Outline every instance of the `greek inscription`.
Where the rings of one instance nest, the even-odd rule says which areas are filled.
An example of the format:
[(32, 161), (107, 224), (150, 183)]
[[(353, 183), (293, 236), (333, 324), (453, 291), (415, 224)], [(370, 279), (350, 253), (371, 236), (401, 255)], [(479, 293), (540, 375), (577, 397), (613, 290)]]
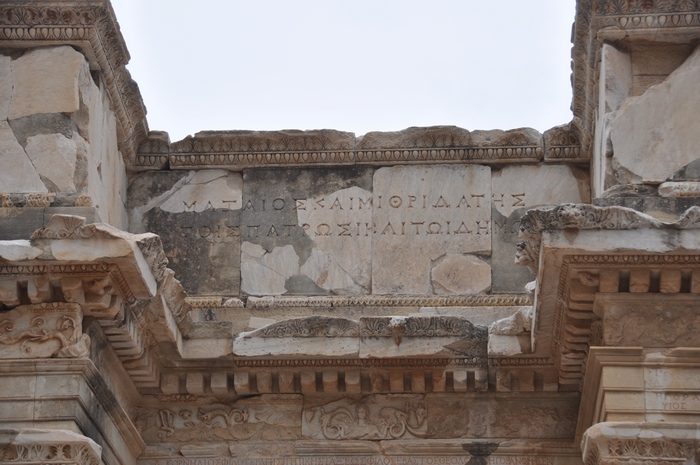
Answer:
[(188, 239), (204, 239), (210, 242), (219, 243), (228, 242), (232, 242), (234, 238), (239, 237), (240, 233), (239, 227), (226, 224), (215, 224), (217, 225), (180, 226), (180, 233), (183, 238)]
[(501, 207), (513, 207), (526, 206), (525, 199), (527, 193), (520, 193), (502, 194), (492, 193), (492, 202), (497, 205)]
[(278, 211), (284, 209), (284, 207), (286, 203), (284, 199), (278, 198), (276, 199), (274, 199), (272, 203), (273, 209)]
[[(362, 456), (356, 457), (329, 456), (325, 457), (291, 457), (249, 458), (216, 457), (204, 458), (178, 458), (158, 459), (143, 462), (151, 465), (465, 465), (473, 458), (469, 456), (439, 456), (431, 457), (399, 456)], [(556, 460), (552, 457), (539, 457), (495, 456), (491, 455), (485, 458), (488, 465), (554, 465)]]
[(696, 392), (677, 392), (673, 393), (665, 392), (656, 393), (656, 399), (660, 403), (662, 410), (669, 411), (681, 411), (692, 410), (696, 411), (700, 409), (700, 393)]
[(324, 223), (320, 223), (316, 228), (315, 233), (316, 236), (331, 236), (331, 228), (328, 224)]

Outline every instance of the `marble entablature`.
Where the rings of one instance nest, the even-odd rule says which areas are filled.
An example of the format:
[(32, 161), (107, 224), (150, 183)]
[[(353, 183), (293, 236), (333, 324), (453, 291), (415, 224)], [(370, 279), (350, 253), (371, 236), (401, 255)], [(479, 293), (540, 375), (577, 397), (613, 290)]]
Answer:
[(700, 171), (697, 151), (700, 5), (696, 0), (578, 0), (572, 38), (573, 121), (540, 133), (530, 128), (483, 131), (444, 126), (357, 135), (340, 131), (204, 131), (174, 143), (164, 131), (149, 131), (141, 95), (125, 67), (130, 59), (108, 0), (6, 0), (0, 7), (0, 208), (0, 464), (231, 465), (664, 465), (697, 463), (700, 440)]

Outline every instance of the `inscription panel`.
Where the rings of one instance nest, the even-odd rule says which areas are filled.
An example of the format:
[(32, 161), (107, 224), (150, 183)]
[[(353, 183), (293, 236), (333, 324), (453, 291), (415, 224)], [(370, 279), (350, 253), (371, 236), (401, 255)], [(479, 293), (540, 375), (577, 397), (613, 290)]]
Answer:
[[(378, 456), (365, 456), (361, 455), (345, 456), (293, 457), (267, 457), (253, 458), (231, 457), (183, 458), (169, 458), (145, 460), (138, 460), (139, 465), (467, 465), (473, 458), (470, 454), (459, 456), (390, 456), (386, 455)], [(550, 456), (517, 456), (513, 455), (505, 456), (491, 456), (481, 457), (480, 463), (486, 465), (577, 465), (582, 463), (580, 458), (569, 456), (558, 457)]]
[(470, 254), (491, 255), (491, 194), (490, 169), (484, 166), (442, 165), (438, 166), (397, 166), (378, 169), (374, 176), (372, 289), (375, 294), (434, 294), (431, 270), (450, 254)]
[(243, 244), (241, 258), (242, 292), (252, 295), (302, 294), (307, 295), (342, 294), (366, 294), (370, 292), (371, 242), (372, 168), (345, 167), (332, 169), (328, 168), (279, 170), (253, 170), (244, 172), (241, 239)]
[(646, 409), (649, 411), (694, 414), (700, 414), (700, 391), (653, 392), (646, 391), (645, 398)]

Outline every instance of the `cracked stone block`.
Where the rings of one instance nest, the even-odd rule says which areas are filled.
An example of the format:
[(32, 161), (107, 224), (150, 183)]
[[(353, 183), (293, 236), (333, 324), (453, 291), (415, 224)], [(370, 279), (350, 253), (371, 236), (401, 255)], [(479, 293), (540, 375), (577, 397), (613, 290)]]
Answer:
[(3, 168), (0, 172), (0, 192), (10, 193), (31, 192), (49, 192), (45, 186), (26, 152), (17, 141), (9, 125), (6, 121), (0, 121), (0, 156), (1, 164)]
[(571, 166), (546, 164), (548, 165), (512, 165), (492, 172), (492, 231), (493, 251), (491, 260), (493, 287), (492, 291), (496, 293), (523, 292), (525, 285), (534, 278), (527, 268), (515, 265), (516, 246), (520, 220), (527, 209), (538, 206), (557, 205), (564, 203), (586, 203), (590, 201), (590, 186), (589, 176), (585, 171)]
[(374, 175), (372, 249), (372, 292), (376, 294), (431, 294), (431, 265), (447, 253), (461, 254), (472, 253), (491, 255), (491, 183), (490, 168), (476, 165), (438, 165), (434, 166), (397, 166), (378, 169)]
[(242, 174), (220, 170), (202, 170), (200, 171), (144, 172), (133, 176), (129, 186), (129, 225), (132, 232), (154, 232), (161, 237), (170, 268), (174, 270), (177, 278), (190, 295), (236, 295), (240, 288), (240, 203), (242, 187)]
[(86, 63), (84, 56), (68, 45), (59, 47), (32, 49), (12, 62), (12, 70), (14, 87), (12, 100), (9, 111), (9, 119), (14, 119), (38, 113), (74, 113), (80, 109), (79, 89), (77, 83), (81, 69)]
[(479, 258), (472, 255), (454, 254), (446, 254), (445, 258), (435, 265), (431, 271), (431, 276), (433, 291), (436, 294), (475, 294), (484, 293), (490, 290), (491, 286), (491, 268), (489, 264)]
[(242, 269), (242, 291), (255, 295), (300, 294), (304, 295), (349, 294), (365, 294), (370, 293), (372, 232), (372, 168), (341, 167), (314, 169), (284, 169), (251, 170), (244, 173), (244, 188), (241, 212), (242, 217), (241, 238), (248, 250), (257, 245), (270, 255), (281, 249), (294, 251), (287, 256), (296, 263), (294, 272), (281, 280), (280, 276), (265, 278), (261, 282), (259, 276), (246, 276), (249, 270), (258, 273), (265, 273), (249, 261), (261, 259), (244, 253), (242, 264), (249, 262)]
[(616, 118), (611, 122), (611, 137), (614, 151), (613, 164), (618, 182), (622, 184), (657, 183), (665, 181), (691, 163), (699, 158), (697, 148), (700, 144), (700, 133), (697, 129), (697, 112), (700, 105), (700, 47), (698, 47), (687, 60), (661, 83), (651, 87), (642, 95), (627, 99), (618, 110)]

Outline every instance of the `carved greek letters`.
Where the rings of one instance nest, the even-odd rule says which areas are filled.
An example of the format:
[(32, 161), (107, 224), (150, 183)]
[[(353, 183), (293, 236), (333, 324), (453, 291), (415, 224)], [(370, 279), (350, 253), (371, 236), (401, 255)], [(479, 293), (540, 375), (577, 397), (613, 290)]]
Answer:
[(439, 263), (447, 253), (468, 254), (472, 253), (491, 254), (491, 185), (489, 168), (478, 166), (442, 165), (438, 166), (398, 166), (378, 169), (374, 176), (372, 241), (374, 253), (372, 259), (373, 291), (381, 293), (409, 293), (422, 294), (433, 293), (431, 282), (431, 268)]

